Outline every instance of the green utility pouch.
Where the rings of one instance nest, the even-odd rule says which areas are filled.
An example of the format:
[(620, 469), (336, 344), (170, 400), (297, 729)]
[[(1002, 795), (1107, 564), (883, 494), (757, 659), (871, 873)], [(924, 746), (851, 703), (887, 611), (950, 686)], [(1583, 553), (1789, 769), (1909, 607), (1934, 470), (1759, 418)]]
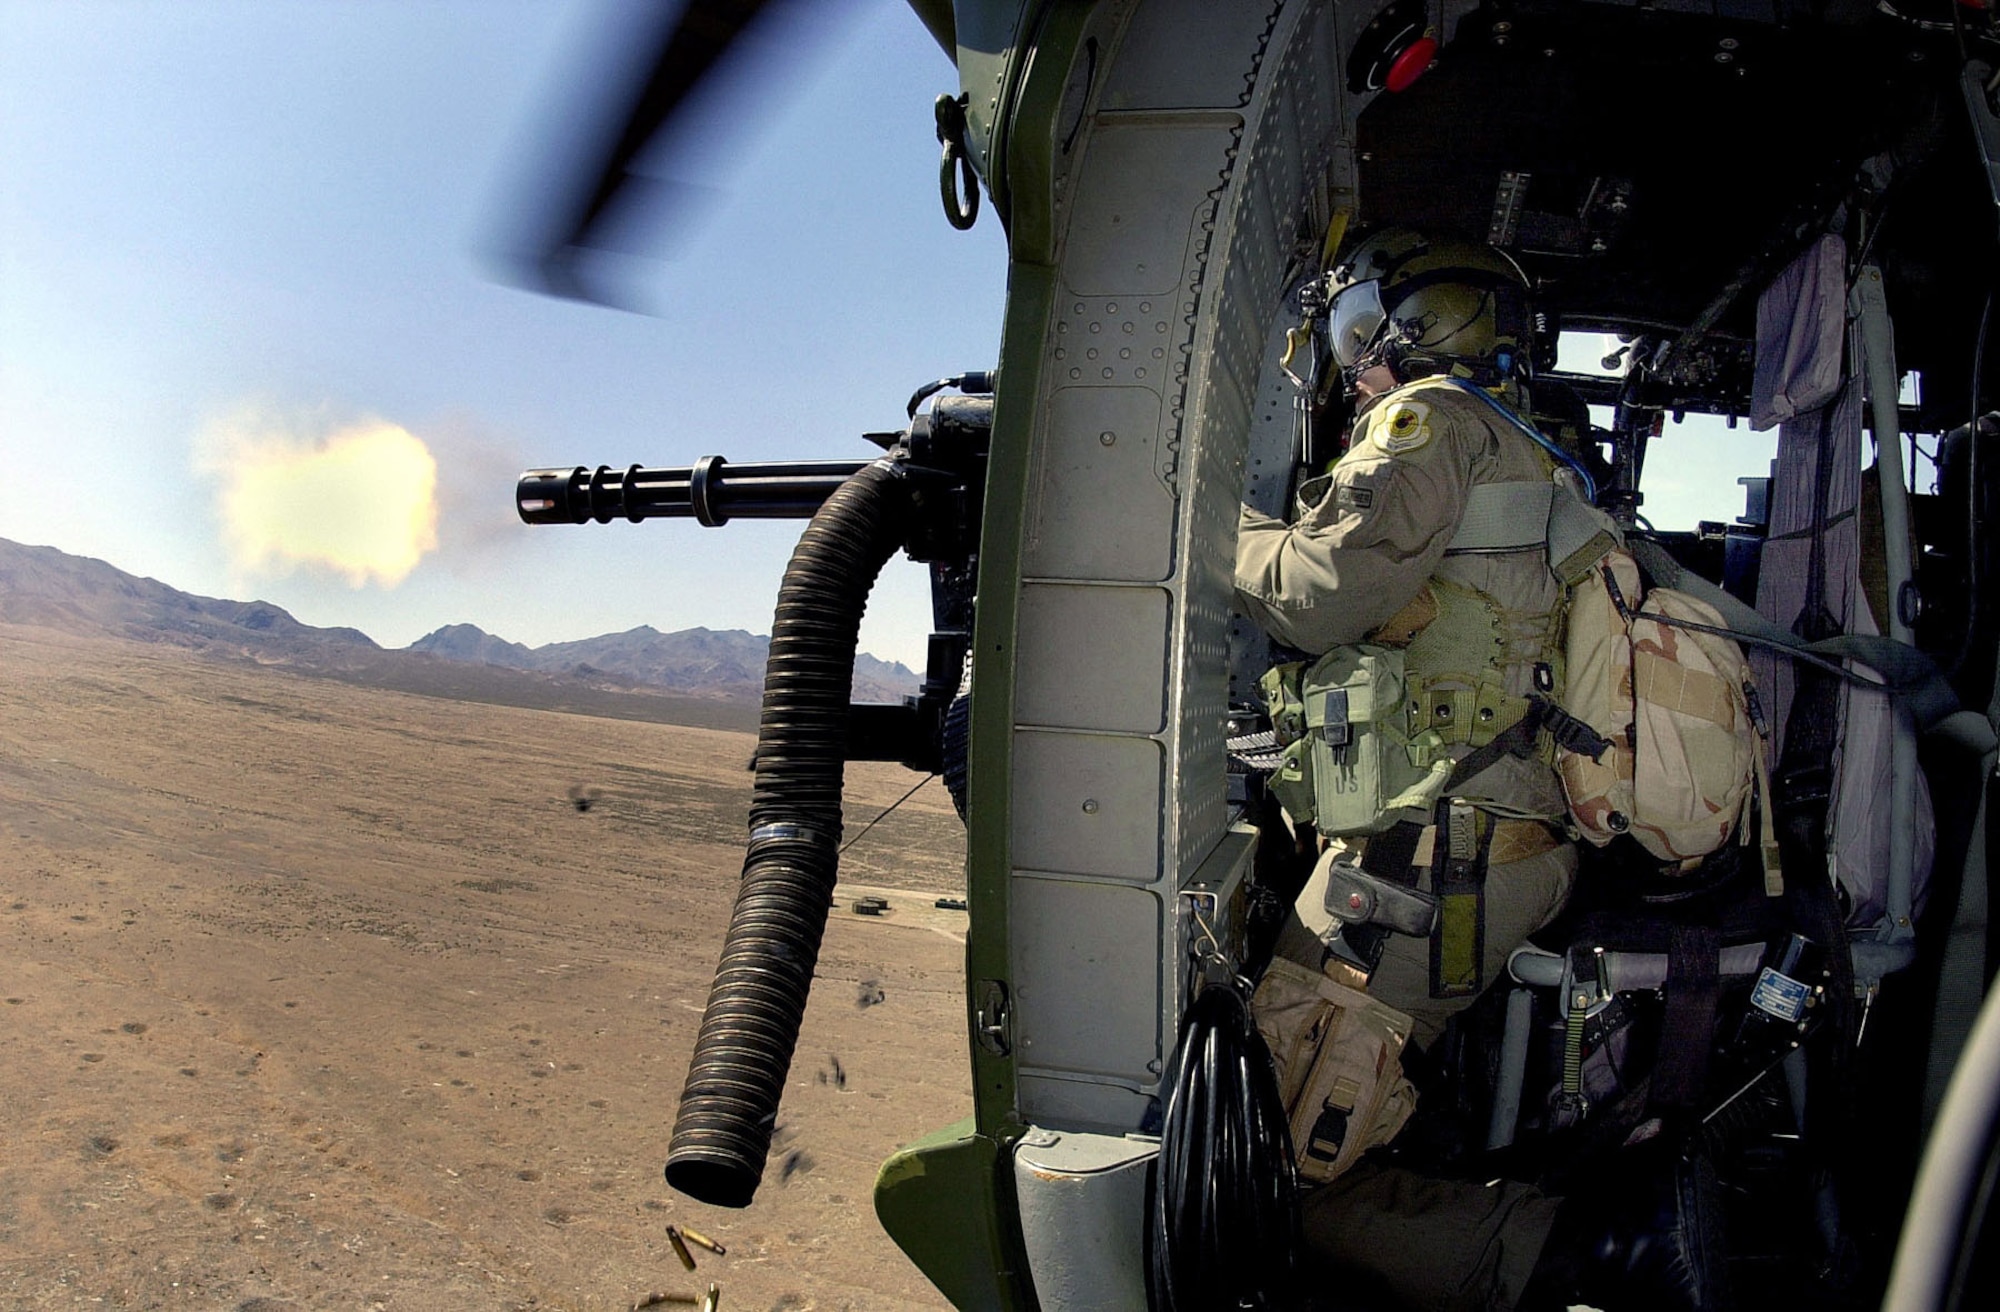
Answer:
[(1380, 833), (1401, 819), (1425, 819), (1441, 795), (1454, 766), (1435, 730), (1410, 734), (1404, 655), (1400, 650), (1364, 644), (1335, 649), (1309, 665), (1302, 662), (1278, 666), (1264, 674), (1259, 686), (1285, 752), (1267, 785), (1294, 820), (1313, 822), (1322, 834), (1331, 837)]

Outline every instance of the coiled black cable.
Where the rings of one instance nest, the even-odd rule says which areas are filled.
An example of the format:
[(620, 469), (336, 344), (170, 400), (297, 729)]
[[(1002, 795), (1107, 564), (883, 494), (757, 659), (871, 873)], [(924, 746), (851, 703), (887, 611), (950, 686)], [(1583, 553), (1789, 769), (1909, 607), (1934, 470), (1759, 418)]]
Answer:
[(1148, 1285), (1152, 1312), (1216, 1312), (1223, 1309), (1284, 1309), (1292, 1306), (1299, 1223), (1296, 1177), (1290, 1134), (1270, 1056), (1242, 995), (1233, 987), (1213, 984), (1198, 994), (1184, 1016), (1164, 1121), (1150, 1208)]

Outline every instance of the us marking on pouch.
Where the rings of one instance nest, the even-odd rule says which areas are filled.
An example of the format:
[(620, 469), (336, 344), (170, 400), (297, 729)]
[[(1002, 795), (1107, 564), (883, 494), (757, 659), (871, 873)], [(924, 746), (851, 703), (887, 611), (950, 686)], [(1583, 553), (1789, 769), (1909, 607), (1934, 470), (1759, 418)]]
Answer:
[(1373, 436), (1377, 445), (1388, 454), (1396, 455), (1418, 450), (1428, 444), (1432, 437), (1432, 429), (1428, 422), (1430, 411), (1428, 404), (1420, 401), (1401, 401), (1389, 410), (1374, 427)]

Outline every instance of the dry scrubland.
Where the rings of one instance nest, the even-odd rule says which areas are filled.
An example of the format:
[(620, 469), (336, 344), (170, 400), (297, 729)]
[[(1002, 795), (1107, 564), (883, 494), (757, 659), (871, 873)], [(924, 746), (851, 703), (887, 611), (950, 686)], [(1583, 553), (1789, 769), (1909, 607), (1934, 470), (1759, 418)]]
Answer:
[[(962, 835), (941, 787), (933, 782), (849, 852), (767, 1180), (754, 1207), (738, 1213), (692, 1205), (666, 1189), (658, 1171), (741, 860), (750, 736), (426, 698), (204, 660), (183, 652), (0, 626), (0, 1220), (0, 1306), (13, 1307), (623, 1309), (641, 1294), (721, 1283), (724, 1308), (893, 1310), (944, 1305), (876, 1226), (869, 1196), (876, 1164), (899, 1144), (970, 1112), (961, 1002), (962, 916), (928, 910), (932, 895), (959, 890)], [(849, 832), (915, 781), (892, 765), (849, 768)], [(663, 1234), (673, 1220), (707, 1231), (730, 1249), (687, 1276)], [(880, 922), (847, 912), (847, 882), (926, 891)], [(602, 792), (587, 815), (567, 803), (573, 785)]]

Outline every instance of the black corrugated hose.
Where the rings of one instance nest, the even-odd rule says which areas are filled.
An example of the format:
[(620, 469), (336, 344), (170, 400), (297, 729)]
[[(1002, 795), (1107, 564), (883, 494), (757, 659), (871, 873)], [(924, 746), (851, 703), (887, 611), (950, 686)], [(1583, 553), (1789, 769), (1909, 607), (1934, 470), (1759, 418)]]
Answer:
[(1165, 1116), (1150, 1208), (1148, 1285), (1152, 1312), (1216, 1312), (1221, 1309), (1287, 1309), (1294, 1306), (1294, 1267), (1299, 1225), (1296, 1178), (1290, 1135), (1269, 1053), (1240, 992), (1227, 985), (1210, 985), (1197, 996), (1184, 1017)]
[(792, 556), (780, 589), (765, 679), (748, 847), (739, 890), (675, 1122), (665, 1174), (670, 1186), (702, 1202), (734, 1207), (748, 1206), (760, 1182), (831, 903), (837, 868), (848, 709), (860, 620), (876, 576), (907, 538), (910, 503), (907, 483), (891, 460), (868, 465), (837, 489), (812, 519)]

